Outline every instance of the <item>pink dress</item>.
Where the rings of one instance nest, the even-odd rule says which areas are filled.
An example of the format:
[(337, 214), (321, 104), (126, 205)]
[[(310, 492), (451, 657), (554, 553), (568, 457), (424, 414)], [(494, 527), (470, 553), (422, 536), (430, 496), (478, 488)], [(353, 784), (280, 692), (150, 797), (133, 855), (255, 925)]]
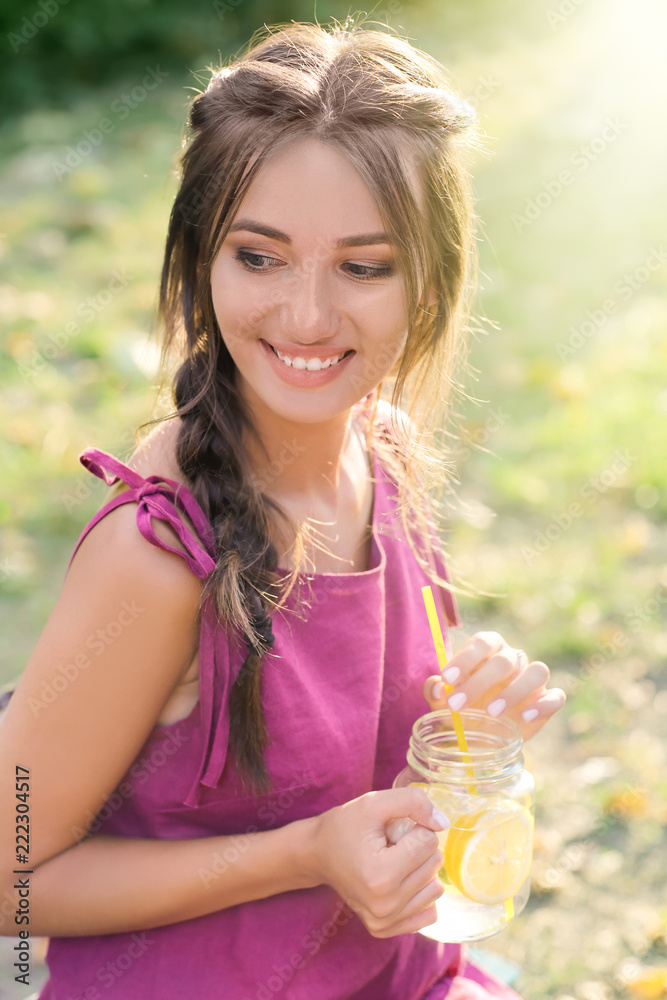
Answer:
[[(287, 609), (273, 615), (275, 644), (262, 670), (263, 700), (270, 743), (265, 756), (275, 791), (258, 799), (245, 794), (227, 757), (230, 688), (244, 658), (244, 644), (216, 625), (211, 610), (202, 610), (199, 655), (200, 699), (186, 718), (168, 725), (156, 725), (136, 759), (97, 816), (93, 831), (120, 836), (169, 839), (232, 835), (231, 843), (200, 877), (212, 878), (243, 849), (244, 833), (265, 830), (320, 813), (371, 790), (387, 789), (404, 763), (412, 723), (429, 709), (421, 691), (425, 678), (438, 671), (420, 589), (427, 581), (400, 532), (400, 518), (391, 502), (396, 488), (375, 458), (372, 553), (366, 572), (310, 575), (288, 595)], [(47, 956), (50, 977), (39, 994), (39, 1000), (298, 1000), (470, 1000), (494, 997), (517, 1000), (516, 993), (469, 963), (461, 946), (435, 942), (417, 933), (376, 939), (329, 885), (320, 885), (230, 907), (202, 917), (140, 932), (50, 939)], [(86, 526), (76, 546), (102, 517), (119, 504), (137, 502), (137, 528), (149, 542), (178, 553), (201, 580), (214, 568), (213, 530), (186, 487), (155, 475), (145, 479), (107, 453), (89, 447), (79, 457), (83, 465), (110, 486), (120, 478), (132, 488), (109, 501)], [(455, 603), (445, 588), (433, 587), (443, 629), (458, 622)], [(175, 528), (188, 553), (167, 546), (153, 534), (152, 517), (164, 520)], [(177, 514), (185, 510), (198, 532), (194, 538)]]

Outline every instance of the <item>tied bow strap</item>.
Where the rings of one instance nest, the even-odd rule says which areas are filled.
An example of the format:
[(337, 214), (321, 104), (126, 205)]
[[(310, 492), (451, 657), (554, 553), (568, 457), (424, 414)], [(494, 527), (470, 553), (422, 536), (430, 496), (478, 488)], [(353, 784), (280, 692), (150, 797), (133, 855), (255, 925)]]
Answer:
[[(161, 476), (153, 475), (145, 478), (110, 455), (92, 447), (78, 457), (84, 466), (110, 486), (122, 479), (131, 489), (121, 497), (124, 502), (130, 499), (138, 501), (137, 524), (140, 532), (148, 541), (183, 557), (191, 570), (198, 578), (203, 579), (214, 570), (216, 562), (211, 553), (215, 552), (215, 540), (213, 530), (196, 500), (183, 485)], [(184, 547), (185, 552), (167, 544), (156, 536), (152, 524), (153, 518), (166, 521), (176, 533)], [(206, 548), (191, 533), (178, 515), (175, 506), (189, 517)], [(106, 468), (114, 474), (108, 475)]]

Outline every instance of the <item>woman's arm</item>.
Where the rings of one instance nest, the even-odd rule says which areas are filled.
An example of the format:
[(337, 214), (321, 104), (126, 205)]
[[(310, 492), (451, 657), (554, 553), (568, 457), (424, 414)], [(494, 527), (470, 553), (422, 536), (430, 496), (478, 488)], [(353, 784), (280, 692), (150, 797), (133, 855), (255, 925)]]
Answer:
[[(314, 819), (303, 819), (274, 830), (244, 834), (181, 840), (147, 840), (97, 835), (42, 863), (30, 878), (30, 932), (37, 936), (75, 936), (139, 931), (202, 916), (224, 908), (295, 889), (312, 887), (320, 883), (309, 872)], [(13, 917), (1, 919), (0, 936), (17, 935)]]
[[(134, 503), (111, 510), (85, 537), (65, 577), (63, 588), (10, 701), (0, 727), (0, 890), (12, 891), (16, 861), (16, 766), (30, 773), (30, 835), (29, 866), (35, 870), (35, 894), (40, 867), (72, 848), (138, 755), (169, 696), (191, 662), (198, 645), (200, 582), (181, 557), (149, 543), (137, 529)], [(170, 545), (181, 547), (176, 532), (162, 521), (154, 521), (154, 530)], [(40, 900), (31, 897), (37, 910)]]

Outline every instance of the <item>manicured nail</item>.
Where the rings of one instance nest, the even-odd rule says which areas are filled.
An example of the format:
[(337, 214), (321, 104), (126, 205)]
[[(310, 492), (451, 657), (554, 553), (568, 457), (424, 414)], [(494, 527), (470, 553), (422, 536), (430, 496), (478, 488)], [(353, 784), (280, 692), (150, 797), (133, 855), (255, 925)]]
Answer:
[(526, 722), (530, 722), (537, 718), (539, 711), (535, 708), (529, 708), (522, 712), (522, 717)]
[(447, 829), (450, 825), (450, 821), (441, 811), (434, 807), (432, 811), (433, 820), (443, 829)]
[(449, 668), (443, 672), (443, 676), (448, 683), (453, 684), (457, 681), (460, 675), (460, 669), (454, 666)]
[(432, 698), (439, 701), (443, 694), (444, 690), (444, 685), (442, 681), (438, 680), (433, 684), (432, 691)]
[(492, 716), (497, 716), (501, 714), (506, 707), (506, 702), (503, 698), (498, 698), (493, 701), (488, 705), (487, 709), (487, 713)]
[(467, 701), (467, 695), (462, 692), (458, 692), (450, 697), (448, 700), (448, 706), (453, 711), (459, 711)]

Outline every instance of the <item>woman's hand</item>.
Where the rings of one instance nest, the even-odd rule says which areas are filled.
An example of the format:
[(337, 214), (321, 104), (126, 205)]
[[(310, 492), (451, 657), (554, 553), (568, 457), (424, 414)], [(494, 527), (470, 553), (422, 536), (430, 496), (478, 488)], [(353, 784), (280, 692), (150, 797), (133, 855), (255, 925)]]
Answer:
[[(449, 823), (429, 800), (423, 790), (414, 786), (367, 793), (316, 817), (312, 847), (313, 864), (318, 880), (332, 886), (357, 914), (374, 937), (382, 938), (416, 931), (436, 920), (435, 900), (444, 892), (444, 886), (435, 876), (444, 862), (435, 831), (446, 829)], [(416, 824), (394, 844), (389, 842), (386, 830), (391, 820), (409, 816)]]
[[(446, 708), (456, 711), (464, 711), (471, 708), (486, 710), (492, 716), (506, 715), (517, 723), (525, 740), (533, 736), (565, 703), (565, 693), (559, 688), (545, 689), (550, 676), (548, 666), (539, 660), (530, 662), (524, 651), (511, 648), (497, 632), (478, 632), (471, 637), (449, 661), (442, 677), (434, 674), (424, 682), (423, 692), (431, 711)], [(454, 689), (447, 695), (442, 684), (443, 680)]]

